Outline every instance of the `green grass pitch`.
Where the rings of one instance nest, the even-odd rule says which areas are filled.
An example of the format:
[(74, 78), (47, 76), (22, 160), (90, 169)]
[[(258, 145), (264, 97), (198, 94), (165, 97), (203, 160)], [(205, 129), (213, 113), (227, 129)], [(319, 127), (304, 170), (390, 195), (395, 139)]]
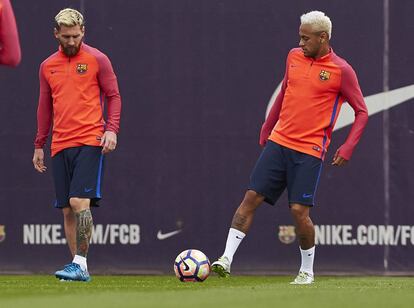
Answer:
[(208, 278), (204, 283), (182, 283), (173, 276), (100, 276), (94, 275), (91, 283), (67, 282), (60, 282), (52, 276), (33, 275), (29, 276), (5, 276), (0, 276), (0, 307), (8, 308), (29, 307), (85, 307), (89, 308), (118, 307), (237, 307), (278, 307), (287, 308), (291, 307), (320, 308), (362, 307), (367, 308), (414, 307), (414, 278), (408, 277), (335, 277), (319, 276), (313, 285), (303, 286), (296, 286), (288, 284), (293, 277), (281, 276), (235, 276), (225, 279), (220, 279), (214, 276)]

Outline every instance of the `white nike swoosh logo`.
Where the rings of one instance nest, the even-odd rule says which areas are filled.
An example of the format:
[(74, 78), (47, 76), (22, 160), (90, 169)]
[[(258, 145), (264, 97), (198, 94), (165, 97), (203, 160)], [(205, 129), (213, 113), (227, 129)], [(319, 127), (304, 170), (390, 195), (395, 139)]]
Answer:
[[(375, 114), (391, 108), (396, 106), (409, 100), (414, 98), (414, 84), (385, 92), (381, 92), (376, 94), (365, 97), (364, 98), (366, 104), (368, 109), (368, 115), (371, 116)], [(353, 123), (355, 118), (353, 108), (348, 104), (344, 104), (341, 109), (341, 111), (336, 123), (334, 130), (338, 130), (349, 125)], [(277, 95), (280, 91), (282, 83), (280, 83), (274, 92), (268, 104), (266, 112), (266, 118), (271, 108), (275, 100)]]
[(181, 232), (183, 230), (177, 230), (170, 232), (166, 233), (162, 233), (162, 232), (160, 229), (157, 234), (157, 239), (159, 240), (163, 240), (173, 236)]
[[(371, 116), (375, 114), (394, 107), (411, 99), (414, 98), (414, 85), (410, 85), (389, 91), (387, 92), (383, 92), (368, 96), (364, 98), (368, 109), (368, 115)], [(337, 120), (334, 131), (354, 123), (354, 118), (355, 118), (353, 110), (349, 104), (345, 104), (341, 110), (341, 112)]]

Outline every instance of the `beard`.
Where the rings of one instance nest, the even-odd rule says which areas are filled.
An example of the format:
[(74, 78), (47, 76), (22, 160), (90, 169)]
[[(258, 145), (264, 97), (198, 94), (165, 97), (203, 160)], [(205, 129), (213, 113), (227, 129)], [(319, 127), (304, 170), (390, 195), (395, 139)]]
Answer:
[(71, 57), (76, 56), (76, 55), (79, 51), (79, 47), (72, 46), (66, 47), (62, 46), (63, 53), (69, 57)]
[(71, 57), (75, 56), (79, 51), (79, 48), (75, 47), (66, 47), (66, 48), (62, 46), (63, 52), (64, 52), (66, 56)]
[(82, 42), (78, 45), (80, 46), (66, 46), (66, 47), (61, 43), (60, 43), (63, 53), (68, 57), (74, 57), (79, 52)]

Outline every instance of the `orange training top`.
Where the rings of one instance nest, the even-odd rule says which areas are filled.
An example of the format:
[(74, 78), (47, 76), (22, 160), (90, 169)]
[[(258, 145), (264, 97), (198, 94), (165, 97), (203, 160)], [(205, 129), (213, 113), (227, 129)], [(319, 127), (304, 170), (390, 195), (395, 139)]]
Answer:
[(268, 128), (268, 132), (273, 128), (269, 139), (285, 147), (314, 156), (323, 160), (331, 140), (331, 134), (343, 102), (347, 101), (355, 111), (355, 121), (346, 141), (340, 148), (338, 154), (349, 161), (353, 150), (360, 138), (367, 121), (367, 109), (355, 73), (350, 65), (331, 50), (330, 53), (316, 60), (305, 56), (300, 48), (291, 49), (287, 59), (286, 70), (281, 90), (263, 126), (262, 132)]
[[(51, 152), (52, 157), (62, 150), (71, 147), (84, 145), (99, 146), (104, 130), (118, 133), (121, 107), (121, 101), (116, 77), (108, 57), (98, 50), (83, 43), (77, 55), (68, 58), (61, 49), (49, 57), (41, 64), (39, 73), (40, 87), (39, 105), (37, 114), (38, 122), (38, 130), (35, 142), (35, 148), (42, 148), (48, 136), (52, 120), (53, 120)], [(105, 96), (107, 99), (108, 115), (106, 124), (103, 117)]]

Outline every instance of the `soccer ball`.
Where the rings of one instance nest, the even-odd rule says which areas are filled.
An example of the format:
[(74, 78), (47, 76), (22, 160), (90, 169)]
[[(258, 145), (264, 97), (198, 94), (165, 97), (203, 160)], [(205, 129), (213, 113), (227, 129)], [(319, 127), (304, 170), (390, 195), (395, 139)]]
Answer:
[(210, 262), (206, 255), (200, 251), (195, 249), (189, 249), (180, 253), (176, 258), (174, 264), (174, 268), (175, 274), (178, 279), (183, 282), (201, 282), (205, 280), (209, 276), (210, 270)]

